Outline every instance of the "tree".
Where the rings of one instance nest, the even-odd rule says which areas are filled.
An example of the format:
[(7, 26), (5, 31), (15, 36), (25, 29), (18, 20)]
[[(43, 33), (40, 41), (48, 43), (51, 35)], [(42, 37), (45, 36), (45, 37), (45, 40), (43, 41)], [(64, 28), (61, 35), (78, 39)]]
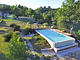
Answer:
[(11, 10), (9, 5), (5, 5), (4, 8), (5, 6), (4, 11), (10, 12), (10, 10)]
[(21, 5), (19, 3), (18, 8), (21, 8)]
[(79, 36), (80, 34), (80, 30), (79, 29), (77, 33), (78, 33)]
[(45, 22), (49, 23), (48, 24), (52, 22), (51, 20), (51, 16), (47, 15), (45, 15), (44, 18)]
[(57, 23), (57, 27), (61, 29), (63, 28), (67, 28), (66, 18), (63, 16), (62, 16), (58, 19)]
[(34, 17), (36, 21), (42, 19), (43, 18), (41, 14), (37, 11), (36, 10), (33, 16), (32, 14), (33, 19)]
[(25, 14), (30, 16), (30, 18), (33, 14), (34, 16), (34, 10), (30, 8), (25, 12)]
[(49, 5), (48, 8), (51, 8)]
[(46, 6), (43, 7), (46, 8)]
[(11, 40), (10, 41), (9, 49), (7, 51), (6, 57), (10, 59), (19, 60), (26, 60), (26, 49), (27, 51), (26, 46), (26, 42), (21, 42), (20, 40), (20, 36), (15, 34), (15, 32), (12, 36)]
[(18, 19), (18, 16), (21, 16), (20, 10), (16, 5), (15, 7), (14, 5), (10, 7), (11, 9), (12, 14), (16, 14), (14, 15), (17, 16)]
[(28, 8), (24, 6), (21, 6), (20, 4), (15, 6), (13, 5), (14, 6), (10, 6), (11, 10), (11, 13), (16, 15), (18, 19), (18, 16), (25, 16), (25, 11), (29, 9)]
[(32, 33), (32, 29), (29, 27), (27, 27), (24, 29), (25, 35), (29, 35), (27, 34)]
[(24, 6), (22, 10), (22, 12), (23, 14), (21, 15), (26, 16), (25, 12), (27, 12), (25, 11), (29, 9), (28, 8)]
[(55, 20), (58, 21), (58, 18), (62, 16), (61, 15), (62, 12), (60, 7), (56, 12), (55, 15)]
[(25, 13), (26, 16), (28, 16), (28, 12), (27, 11), (29, 10), (26, 10)]
[(14, 31), (19, 31), (20, 30), (20, 26), (16, 25), (15, 27), (14, 25)]
[(4, 10), (4, 6), (2, 5), (0, 5), (0, 10), (3, 11)]
[[(66, 3), (63, 2), (62, 8), (63, 6), (62, 10), (63, 8), (63, 13), (61, 10), (62, 14), (63, 15), (68, 18), (65, 18), (69, 20), (70, 28), (70, 32), (72, 35), (72, 31), (74, 27), (75, 21), (76, 21), (78, 16), (76, 15), (80, 14), (75, 11), (77, 11), (79, 7), (78, 8), (77, 4), (75, 4), (75, 0), (65, 0)], [(73, 24), (72, 22), (73, 20)], [(79, 12), (79, 11), (78, 10), (78, 12)]]

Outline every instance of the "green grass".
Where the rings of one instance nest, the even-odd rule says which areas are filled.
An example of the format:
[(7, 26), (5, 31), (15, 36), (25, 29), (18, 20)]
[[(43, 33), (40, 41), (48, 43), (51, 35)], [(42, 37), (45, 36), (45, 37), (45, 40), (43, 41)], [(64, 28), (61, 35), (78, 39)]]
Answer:
[(34, 48), (34, 50), (40, 53), (41, 51), (41, 49), (48, 48), (50, 48), (50, 46), (46, 40), (44, 38), (37, 34), (33, 35), (35, 36), (29, 37), (26, 39), (30, 40), (31, 43)]
[[(7, 53), (7, 51), (6, 51), (7, 48), (9, 43), (8, 42), (4, 42), (4, 41), (2, 37), (0, 37), (0, 60), (11, 60), (11, 59), (6, 58), (5, 54), (4, 53)], [(4, 53), (3, 52), (4, 52)]]
[(27, 18), (24, 18), (17, 21), (27, 22), (26, 23), (30, 21), (31, 22), (32, 22), (29, 18), (25, 19)]
[[(23, 29), (24, 29), (27, 23), (27, 22), (32, 21), (30, 19), (26, 19), (14, 20), (8, 19), (4, 19), (4, 21), (0, 23), (0, 45), (1, 43), (0, 48), (3, 48), (4, 45), (2, 41), (3, 39), (2, 40), (2, 35), (6, 33), (6, 31), (10, 28), (10, 24), (14, 23), (20, 26), (22, 30)], [(7, 59), (5, 55), (6, 54), (0, 53), (0, 60), (9, 60), (11, 59)], [(1, 49), (0, 51), (1, 53)], [(6, 43), (6, 42), (5, 41), (5, 43)], [(3, 45), (2, 46), (2, 44), (3, 44)], [(7, 46), (7, 45), (6, 44), (6, 46)], [(2, 51), (3, 51), (3, 50), (2, 49)]]
[(20, 26), (20, 29), (24, 29), (27, 25), (27, 22), (30, 22), (28, 21), (33, 22), (31, 20), (27, 18), (27, 19), (14, 20), (8, 19), (3, 19), (5, 20), (1, 23), (0, 24), (0, 36), (2, 36), (5, 32), (6, 34), (7, 29), (11, 28), (10, 27), (9, 28), (10, 24), (14, 23)]
[(29, 19), (25, 19), (15, 20), (7, 20), (6, 18), (5, 23), (6, 21), (6, 25), (10, 26), (11, 23), (14, 23), (20, 26), (22, 30), (24, 28), (25, 28), (27, 22), (33, 22)]

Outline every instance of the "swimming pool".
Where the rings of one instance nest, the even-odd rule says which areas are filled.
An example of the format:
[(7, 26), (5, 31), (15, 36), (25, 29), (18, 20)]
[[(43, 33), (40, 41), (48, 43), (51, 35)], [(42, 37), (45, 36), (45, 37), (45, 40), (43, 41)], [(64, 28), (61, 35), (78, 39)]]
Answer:
[(51, 48), (55, 48), (60, 49), (67, 46), (74, 45), (75, 43), (75, 39), (71, 37), (67, 36), (57, 32), (50, 29), (47, 29), (43, 30), (36, 30), (37, 33), (41, 35), (41, 36), (47, 40), (51, 47)]
[(64, 35), (52, 30), (48, 29), (44, 30), (38, 30), (38, 32), (42, 34), (49, 39), (56, 43), (59, 42), (67, 40), (70, 40), (71, 38)]

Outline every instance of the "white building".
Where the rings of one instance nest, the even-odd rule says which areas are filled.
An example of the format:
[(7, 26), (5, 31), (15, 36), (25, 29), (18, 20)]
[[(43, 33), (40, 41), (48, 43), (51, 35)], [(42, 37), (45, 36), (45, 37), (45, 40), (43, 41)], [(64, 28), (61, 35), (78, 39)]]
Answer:
[(6, 16), (9, 16), (9, 13), (4, 13), (4, 18), (6, 18)]
[(7, 18), (5, 17), (11, 15), (7, 12), (3, 12), (3, 14), (0, 10), (0, 17), (2, 17)]

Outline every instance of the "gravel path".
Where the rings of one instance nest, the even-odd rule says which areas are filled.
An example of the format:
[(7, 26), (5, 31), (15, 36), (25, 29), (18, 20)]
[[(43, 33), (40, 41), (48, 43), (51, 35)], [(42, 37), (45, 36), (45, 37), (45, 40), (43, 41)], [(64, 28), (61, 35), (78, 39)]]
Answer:
[(27, 43), (26, 44), (27, 46), (25, 47), (29, 46), (29, 49), (34, 55), (37, 54), (36, 50), (35, 52), (33, 47), (29, 40), (27, 40), (27, 37), (31, 37), (31, 36), (35, 35), (35, 34), (23, 35), (25, 34), (21, 33), (22, 38), (26, 39)]

